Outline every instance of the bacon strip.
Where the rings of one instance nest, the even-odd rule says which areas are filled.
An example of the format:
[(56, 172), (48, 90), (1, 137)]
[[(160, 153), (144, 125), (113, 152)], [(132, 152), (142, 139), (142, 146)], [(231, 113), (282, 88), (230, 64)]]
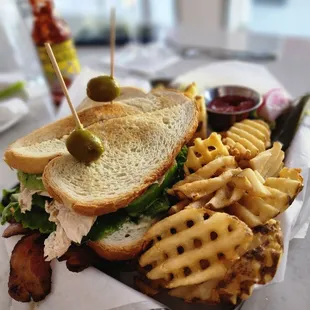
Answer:
[(23, 227), (22, 224), (18, 223), (11, 223), (4, 231), (2, 235), (3, 238), (8, 238), (17, 235), (23, 235), (28, 233), (29, 231), (30, 233), (30, 229), (26, 228)]
[(51, 291), (51, 279), (52, 271), (50, 266), (50, 262), (44, 261), (44, 239), (47, 237), (37, 232), (36, 232), (23, 237), (15, 246), (12, 252), (10, 264), (10, 273), (8, 286), (9, 290), (9, 295), (14, 299), (21, 302), (29, 302), (32, 300), (36, 302), (43, 300)]

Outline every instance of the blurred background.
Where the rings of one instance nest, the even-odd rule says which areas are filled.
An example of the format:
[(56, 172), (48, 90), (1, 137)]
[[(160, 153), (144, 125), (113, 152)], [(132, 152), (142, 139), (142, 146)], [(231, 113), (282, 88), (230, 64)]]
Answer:
[[(68, 23), (77, 43), (98, 44), (104, 42), (108, 27), (108, 7), (114, 4), (117, 8), (117, 13), (119, 36), (124, 35), (124, 40), (133, 38), (140, 27), (151, 25), (157, 35), (162, 31), (177, 26), (188, 26), (201, 28), (205, 31), (224, 29), (233, 31), (242, 29), (264, 34), (274, 34), (282, 36), (288, 35), (310, 37), (310, 20), (308, 15), (310, 10), (310, 1), (306, 0), (193, 0), (112, 0), (54, 0), (56, 9)], [(11, 0), (16, 1), (29, 27), (31, 27), (31, 12), (27, 0)]]
[[(282, 74), (282, 66), (276, 64), (285, 60), (287, 72), (298, 65), (300, 70), (306, 70), (302, 63), (307, 59), (309, 50), (307, 42), (310, 38), (309, 0), (78, 0), (0, 0), (0, 38), (1, 42), (0, 57), (0, 90), (15, 81), (23, 81), (27, 95), (34, 96), (50, 92), (56, 106), (60, 105), (62, 94), (52, 82), (49, 62), (42, 47), (45, 41), (60, 46), (61, 58), (65, 57), (66, 63), (72, 67), (62, 69), (68, 87), (84, 66), (106, 73), (109, 67), (109, 13), (112, 6), (116, 6), (116, 43), (117, 47), (115, 64), (118, 76), (133, 76), (153, 83), (154, 79), (165, 79), (172, 80), (181, 74), (210, 61), (225, 60), (239, 60), (264, 64), (277, 74), (283, 75), (284, 85), (289, 78), (287, 74)], [(306, 89), (296, 84), (293, 88), (295, 92)], [(182, 60), (182, 65), (174, 65)]]

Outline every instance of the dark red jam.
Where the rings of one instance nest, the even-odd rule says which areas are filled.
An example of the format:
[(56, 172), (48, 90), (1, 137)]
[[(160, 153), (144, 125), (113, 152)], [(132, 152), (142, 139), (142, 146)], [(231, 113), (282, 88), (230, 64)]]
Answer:
[(234, 112), (238, 112), (247, 110), (254, 107), (255, 103), (252, 99), (241, 96), (235, 95), (227, 95), (222, 97), (218, 97), (214, 99), (209, 103), (208, 108), (216, 112), (227, 112), (225, 113)]

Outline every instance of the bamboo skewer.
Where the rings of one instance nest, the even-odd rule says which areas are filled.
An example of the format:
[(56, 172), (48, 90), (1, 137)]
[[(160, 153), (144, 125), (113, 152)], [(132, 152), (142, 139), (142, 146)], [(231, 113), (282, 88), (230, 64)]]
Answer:
[(61, 73), (56, 60), (53, 52), (51, 47), (49, 43), (45, 43), (45, 46), (46, 50), (51, 62), (57, 77), (63, 92), (65, 96), (73, 116), (76, 124), (76, 128), (78, 129), (82, 129), (84, 127), (83, 126), (80, 121), (76, 111), (73, 105), (68, 92), (66, 85), (64, 81)]
[(115, 45), (115, 7), (112, 7), (110, 13), (110, 74), (113, 79), (114, 76), (114, 63)]

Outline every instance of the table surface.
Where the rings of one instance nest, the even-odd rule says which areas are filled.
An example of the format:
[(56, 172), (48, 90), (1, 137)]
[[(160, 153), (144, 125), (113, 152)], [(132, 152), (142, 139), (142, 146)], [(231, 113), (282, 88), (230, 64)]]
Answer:
[[(290, 310), (295, 308), (301, 310), (309, 309), (310, 301), (309, 286), (310, 288), (310, 252), (309, 248), (310, 244), (310, 233), (309, 231), (305, 239), (295, 239), (290, 243), (290, 247), (285, 281), (279, 284), (267, 286), (255, 292), (253, 296), (245, 305), (242, 309), (261, 310), (265, 309), (272, 310)], [(270, 63), (266, 63), (266, 66), (294, 97), (306, 93), (309, 89), (310, 64), (309, 60), (310, 50), (310, 41), (293, 38), (282, 41), (282, 52), (279, 60)], [(0, 151), (2, 155), (8, 144), (20, 137), (50, 121), (51, 117), (49, 110), (44, 103), (44, 97), (37, 97), (30, 102), (31, 113), (22, 121), (7, 131), (0, 134)], [(157, 74), (162, 77), (174, 77), (212, 61), (212, 59), (192, 59), (183, 61), (164, 70)], [(98, 60), (105, 50), (101, 48), (80, 48), (78, 51), (82, 65), (87, 65), (97, 70), (101, 70)], [(16, 176), (15, 172), (10, 170), (2, 160), (0, 163), (0, 188), (6, 188), (12, 185), (16, 182)], [(259, 301), (253, 306), (253, 300)]]

